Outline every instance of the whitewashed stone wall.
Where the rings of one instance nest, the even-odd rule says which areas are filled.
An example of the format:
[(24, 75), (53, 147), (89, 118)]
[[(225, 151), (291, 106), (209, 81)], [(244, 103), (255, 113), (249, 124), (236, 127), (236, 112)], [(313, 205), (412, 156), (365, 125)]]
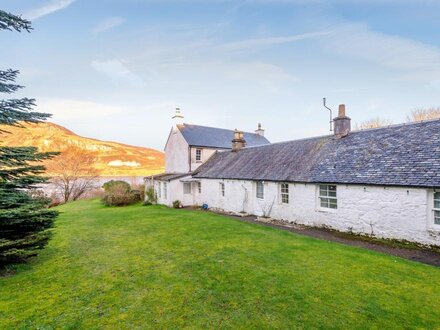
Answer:
[[(313, 184), (289, 184), (289, 205), (281, 203), (278, 183), (270, 182), (265, 182), (264, 201), (256, 198), (256, 182), (236, 180), (220, 180), (202, 179), (202, 193), (194, 196), (194, 203), (199, 205), (206, 203), (211, 208), (234, 212), (243, 212), (260, 216), (272, 206), (270, 216), (276, 219), (318, 227), (325, 226), (342, 231), (352, 231), (357, 233), (372, 234), (378, 237), (387, 238), (402, 239), (427, 244), (440, 245), (440, 226), (433, 225), (432, 206), (432, 191), (424, 189), (345, 185), (337, 185), (338, 206), (337, 210), (319, 208), (317, 186)], [(225, 182), (225, 197), (221, 196), (219, 182)]]
[(179, 130), (175, 126), (171, 132), (168, 139), (167, 143), (165, 147), (165, 171), (168, 173), (186, 173), (190, 171), (189, 164), (190, 161), (188, 153), (188, 144)]

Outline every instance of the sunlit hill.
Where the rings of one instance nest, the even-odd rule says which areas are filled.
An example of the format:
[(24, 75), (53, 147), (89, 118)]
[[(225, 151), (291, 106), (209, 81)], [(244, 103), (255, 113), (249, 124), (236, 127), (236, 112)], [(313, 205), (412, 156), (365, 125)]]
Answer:
[(41, 151), (61, 151), (65, 150), (71, 146), (75, 146), (93, 153), (96, 157), (96, 161), (94, 166), (99, 172), (101, 176), (144, 176), (159, 173), (164, 170), (164, 153), (153, 149), (122, 144), (121, 143), (104, 141), (79, 136), (73, 132), (63, 127), (53, 123), (40, 123), (38, 124), (24, 124), (24, 127), (20, 127), (0, 126), (0, 129), (10, 132), (7, 134), (1, 134), (0, 139), (0, 145), (5, 146), (35, 146)]

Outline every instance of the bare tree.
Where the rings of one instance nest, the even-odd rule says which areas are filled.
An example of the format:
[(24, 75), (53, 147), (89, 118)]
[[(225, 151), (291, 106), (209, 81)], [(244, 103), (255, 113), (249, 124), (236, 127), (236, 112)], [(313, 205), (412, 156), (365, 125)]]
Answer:
[(429, 108), (418, 108), (413, 110), (406, 118), (407, 122), (412, 122), (419, 121), (436, 119), (440, 118), (440, 107), (433, 107)]
[(375, 128), (387, 126), (392, 124), (392, 122), (386, 119), (378, 117), (356, 124), (356, 128), (357, 130)]
[(99, 171), (92, 166), (96, 163), (96, 158), (92, 152), (87, 151), (75, 146), (72, 146), (60, 153), (62, 154), (47, 164), (47, 169), (53, 176), (52, 182), (61, 198), (64, 203), (77, 200), (82, 196), (93, 189), (97, 188), (97, 180), (99, 176)]
[(275, 202), (275, 198), (273, 198), (272, 201), (259, 201), (258, 203), (261, 209), (263, 218), (269, 218), (274, 204)]

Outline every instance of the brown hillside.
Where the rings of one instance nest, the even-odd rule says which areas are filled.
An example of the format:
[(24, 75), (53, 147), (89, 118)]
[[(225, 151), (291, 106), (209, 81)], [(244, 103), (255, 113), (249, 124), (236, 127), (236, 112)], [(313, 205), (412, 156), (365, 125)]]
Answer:
[(10, 134), (0, 134), (0, 145), (5, 146), (33, 146), (38, 147), (40, 151), (62, 151), (72, 146), (76, 146), (89, 151), (93, 151), (97, 158), (95, 166), (100, 172), (100, 176), (146, 176), (164, 171), (164, 155), (162, 152), (152, 149), (134, 146), (82, 137), (63, 127), (52, 123), (41, 123), (37, 124), (25, 124), (24, 128), (0, 126), (0, 128), (10, 132)]

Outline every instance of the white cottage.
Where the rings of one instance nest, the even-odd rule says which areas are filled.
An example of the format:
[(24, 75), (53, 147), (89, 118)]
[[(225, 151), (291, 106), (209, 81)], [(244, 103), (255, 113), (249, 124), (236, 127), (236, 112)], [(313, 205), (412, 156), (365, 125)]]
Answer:
[[(165, 173), (146, 178), (146, 186), (154, 185), (158, 198), (158, 203), (171, 206), (173, 201), (179, 200), (185, 206), (192, 205), (196, 205), (200, 199), (201, 189), (200, 180), (193, 178), (192, 174), (203, 164), (218, 151), (228, 151), (232, 150), (232, 143), (235, 131), (231, 130), (190, 124), (183, 123), (183, 116), (180, 109), (176, 109), (176, 113), (172, 118), (174, 122), (169, 134), (165, 147)], [(248, 132), (240, 133), (248, 146), (257, 146), (266, 145), (270, 143), (264, 136), (264, 131), (259, 123), (257, 130), (253, 133)], [(240, 145), (240, 140), (236, 145)]]
[[(206, 146), (194, 145), (190, 138), (183, 138), (187, 143), (181, 145), (187, 156), (187, 173), (167, 173), (154, 178), (154, 184), (161, 204), (171, 205), (173, 200), (178, 199), (185, 205), (198, 205), (207, 204), (209, 208), (239, 213), (253, 214), (313, 226), (324, 226), (343, 231), (368, 234), (383, 238), (402, 239), (425, 244), (440, 245), (440, 120), (436, 120), (358, 131), (350, 131), (350, 118), (345, 115), (345, 106), (340, 106), (339, 116), (334, 119), (334, 134), (312, 138), (271, 144), (267, 142), (249, 146), (247, 139), (252, 140), (247, 133), (235, 132), (234, 138), (229, 138), (230, 148), (224, 148), (224, 140), (215, 147), (208, 133), (202, 140), (210, 141)], [(208, 147), (209, 159), (203, 158), (197, 163), (197, 153), (191, 148)], [(172, 134), (184, 134), (185, 129), (177, 127), (178, 133), (171, 132), (166, 149), (167, 158), (173, 159), (174, 148), (168, 149)], [(167, 168), (175, 169), (173, 164), (167, 164)]]

